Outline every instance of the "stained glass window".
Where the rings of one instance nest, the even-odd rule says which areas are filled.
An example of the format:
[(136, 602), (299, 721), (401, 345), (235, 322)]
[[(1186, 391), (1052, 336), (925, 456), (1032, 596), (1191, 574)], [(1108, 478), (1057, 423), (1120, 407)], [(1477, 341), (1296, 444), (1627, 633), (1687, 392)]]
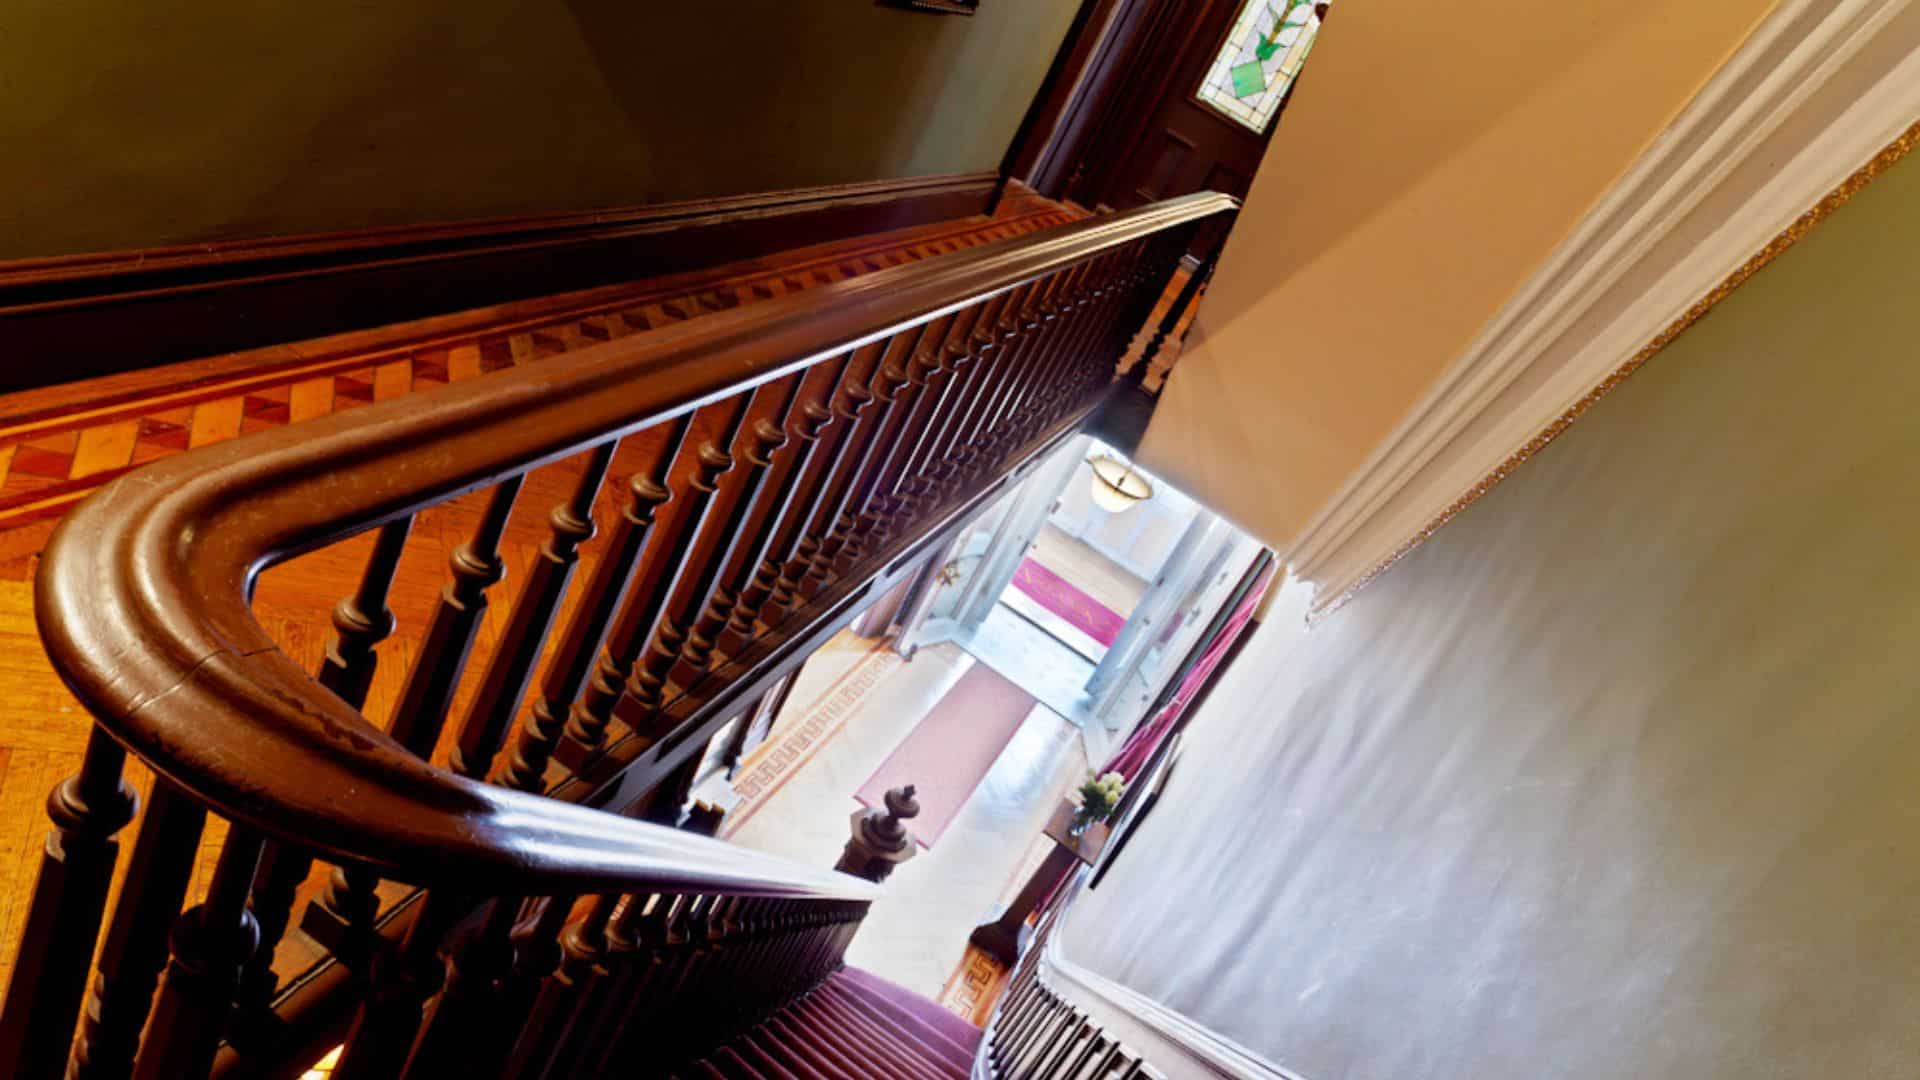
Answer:
[(1321, 24), (1314, 0), (1247, 0), (1196, 95), (1199, 100), (1256, 132), (1264, 133), (1297, 76)]

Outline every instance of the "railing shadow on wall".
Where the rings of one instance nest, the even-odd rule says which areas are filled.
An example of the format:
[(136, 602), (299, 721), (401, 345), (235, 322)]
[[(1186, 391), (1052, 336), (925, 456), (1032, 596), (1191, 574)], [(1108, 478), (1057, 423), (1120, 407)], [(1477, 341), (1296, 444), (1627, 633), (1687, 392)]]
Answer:
[[(45, 552), (36, 588), (36, 619), (55, 668), (97, 721), (81, 766), (48, 800), (53, 826), (0, 1023), (0, 1061), (20, 1076), (110, 1076), (286, 1075), (344, 1041), (338, 1076), (585, 1075), (626, 1063), (686, 1060), (829, 973), (875, 891), (867, 883), (757, 855), (673, 828), (693, 770), (722, 726), (970, 512), (1087, 417), (1197, 228), (1235, 210), (1233, 199), (1209, 193), (1084, 221), (777, 299), (481, 379), (168, 458), (106, 486), (66, 518)], [(471, 492), (485, 498), (384, 725), (360, 711), (394, 619), (386, 601), (415, 514)], [(357, 589), (334, 610), (336, 634), (316, 675), (277, 649), (248, 606), (254, 582), (267, 566), (372, 530), (377, 535)], [(501, 540), (530, 469), (565, 458), (578, 468), (462, 717), (451, 716), (491, 592), (504, 575)], [(634, 462), (613, 528), (596, 541), (591, 509), (616, 460)], [(209, 814), (231, 823), (201, 899), (188, 890)], [(123, 886), (106, 912), (122, 829), (139, 818)], [(158, 775), (144, 808), (123, 776), (130, 752)], [(334, 865), (330, 881), (296, 918), (294, 902), (317, 862)], [(319, 961), (290, 968), (284, 945), (297, 932), (322, 946)], [(427, 760), (446, 733), (455, 743), (444, 768)], [(573, 581), (586, 544), (599, 546), (590, 572)]]

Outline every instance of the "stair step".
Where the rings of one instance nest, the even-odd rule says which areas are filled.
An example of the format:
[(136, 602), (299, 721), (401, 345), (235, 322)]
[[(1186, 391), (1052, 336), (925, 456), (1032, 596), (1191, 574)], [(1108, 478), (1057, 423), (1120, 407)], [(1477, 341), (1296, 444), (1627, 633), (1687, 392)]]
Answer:
[(985, 1035), (981, 1028), (935, 1002), (866, 970), (849, 966), (841, 971), (848, 986), (880, 994), (894, 1007), (909, 1010), (916, 1019), (931, 1026), (963, 1051), (970, 1061)]
[(982, 1033), (923, 997), (869, 973), (846, 968), (750, 1032), (735, 1039), (684, 1071), (687, 1080), (866, 1080), (881, 1076), (903, 1080), (965, 1080)]

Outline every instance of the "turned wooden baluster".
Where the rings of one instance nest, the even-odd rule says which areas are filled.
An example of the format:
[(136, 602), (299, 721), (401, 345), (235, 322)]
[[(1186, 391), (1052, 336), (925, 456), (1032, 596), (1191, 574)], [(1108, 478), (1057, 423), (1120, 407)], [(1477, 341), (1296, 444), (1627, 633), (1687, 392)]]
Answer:
[(684, 1004), (683, 983), (695, 946), (694, 927), (703, 920), (705, 911), (714, 898), (702, 895), (677, 896), (665, 912), (659, 939), (644, 985), (622, 1019), (616, 1043), (606, 1059), (616, 1065), (642, 1052), (651, 1060), (669, 1059), (675, 1037), (673, 1013)]
[[(1084, 400), (1089, 385), (1081, 373), (1099, 365), (1092, 357), (1102, 351), (1080, 332), (1096, 330), (1104, 316), (1101, 309), (1062, 304), (1054, 324), (1042, 335), (1040, 352), (1031, 376), (1020, 386), (1018, 396), (1010, 397), (995, 421), (995, 430), (979, 443), (975, 457), (969, 464), (969, 475), (975, 477), (990, 474), (1006, 464), (1010, 454), (1040, 435), (1059, 411), (1054, 405)], [(1108, 267), (1088, 266), (1086, 274), (1098, 281)]]
[(601, 1059), (610, 1044), (612, 1031), (635, 985), (636, 973), (644, 969), (644, 951), (651, 943), (646, 937), (647, 919), (660, 896), (651, 893), (638, 893), (628, 896), (615, 913), (605, 932), (606, 943), (597, 974), (601, 978), (591, 1000), (573, 1023), (572, 1041), (565, 1049), (574, 1076), (604, 1076), (607, 1068)]
[(388, 734), (422, 759), (430, 756), (436, 746), (488, 603), (487, 591), (506, 576), (499, 546), (525, 476), (513, 476), (496, 484), (472, 539), (455, 550), (449, 560), (452, 576), (429, 623), (427, 633), (395, 707)]
[(1153, 363), (1158, 359), (1168, 340), (1191, 309), (1212, 274), (1217, 256), (1216, 252), (1189, 276), (1161, 320), (1148, 331), (1147, 339), (1138, 356), (1125, 370), (1118, 373), (1119, 379), (1136, 386), (1142, 386), (1149, 377)]
[(868, 477), (863, 481), (865, 493), (857, 508), (854, 530), (863, 530), (886, 515), (891, 484), (925, 425), (928, 407), (935, 401), (935, 387), (940, 372), (950, 360), (945, 346), (958, 332), (959, 317), (955, 315), (934, 320), (920, 328), (919, 339), (904, 367), (905, 383), (896, 393), (895, 417), (887, 433), (881, 437), (882, 445)]
[(204, 809), (165, 781), (157, 781), (141, 823), (128, 870), (127, 884), (116, 904), (68, 1068), (70, 1077), (127, 1076), (169, 948), (169, 936), (184, 904), (205, 819)]
[(599, 894), (592, 899), (583, 918), (567, 927), (560, 940), (563, 957), (557, 970), (544, 980), (531, 1010), (526, 1016), (520, 1036), (508, 1060), (505, 1075), (522, 1080), (541, 1080), (575, 1075), (560, 1055), (595, 986), (603, 980), (606, 972), (600, 967), (609, 947), (606, 929), (621, 898), (614, 894)]
[(400, 1074), (421, 1027), (425, 1005), (440, 988), (446, 972), (436, 957), (449, 931), (467, 910), (460, 897), (430, 889), (414, 901), (420, 906), (398, 949), (378, 958), (373, 974), (371, 991), (362, 1003), (344, 1040), (345, 1049), (333, 1073), (334, 1080), (388, 1080)]
[[(607, 1075), (613, 1066), (612, 1057), (617, 1041), (625, 1035), (622, 1020), (635, 1005), (649, 978), (659, 974), (658, 949), (664, 939), (669, 898), (656, 894), (634, 894), (625, 900), (603, 938), (585, 997), (585, 1007), (575, 1010), (547, 1076), (562, 1077)], [(698, 1012), (698, 1006), (682, 997), (670, 1002), (660, 1002), (645, 1008)], [(730, 913), (752, 902), (734, 898), (715, 902)]]
[(795, 517), (795, 527), (774, 549), (781, 553), (780, 570), (770, 594), (758, 611), (758, 618), (768, 626), (777, 625), (797, 601), (800, 584), (830, 526), (841, 493), (859, 468), (859, 461), (877, 426), (869, 409), (876, 399), (866, 383), (877, 377), (883, 347), (871, 346), (856, 355), (851, 363), (862, 365), (861, 371), (848, 377), (845, 394), (835, 409), (839, 429), (833, 451), (823, 457), (803, 513)]
[(954, 497), (991, 475), (1004, 460), (1006, 451), (1022, 444), (1012, 419), (1039, 388), (1045, 387), (1080, 346), (1073, 328), (1094, 318), (1080, 310), (1078, 299), (1097, 287), (1086, 284), (1102, 279), (1098, 264), (1081, 264), (1052, 281), (1042, 304), (1022, 311), (1016, 324), (1002, 329), (996, 381), (983, 395), (982, 404), (969, 415), (937, 454), (936, 462), (928, 472), (922, 499), (935, 500)]
[[(831, 557), (836, 568), (843, 572), (865, 554), (885, 544), (902, 522), (894, 516), (900, 504), (891, 504), (877, 493), (895, 480), (893, 476), (883, 471), (868, 489), (864, 504), (855, 519), (857, 525), (848, 531), (846, 541)], [(1045, 291), (1032, 291), (1018, 308), (1014, 308), (1003, 325), (1013, 327), (1012, 333), (1024, 335), (1028, 327), (1038, 324), (1037, 310), (1045, 295)], [(1051, 290), (1051, 282), (1042, 282), (1040, 290)], [(1016, 355), (1015, 364), (1023, 362)]]
[[(682, 973), (679, 995), (685, 1002), (684, 1009), (687, 1019), (676, 1032), (682, 1055), (701, 1050), (717, 1041), (708, 1025), (722, 1012), (722, 991), (716, 984), (727, 909), (738, 902), (737, 898), (713, 897), (689, 927), (692, 949)], [(744, 1002), (754, 1001), (756, 993), (767, 993), (767, 981), (735, 983), (731, 989), (733, 997)]]
[(1074, 373), (1086, 367), (1085, 355), (1077, 347), (1079, 320), (1069, 317), (1077, 311), (1066, 301), (1050, 301), (1041, 313), (1041, 325), (1033, 331), (1032, 361), (1033, 375), (1023, 388), (1023, 397), (1005, 416), (985, 445), (986, 459), (991, 470), (1004, 462), (1007, 454), (1040, 433), (1051, 402), (1065, 395), (1076, 394), (1080, 381)]
[(1005, 449), (1016, 440), (1015, 425), (1021, 411), (1063, 366), (1064, 359), (1060, 353), (1046, 348), (1052, 341), (1043, 331), (1051, 327), (1045, 306), (1064, 284), (1059, 274), (1047, 280), (1040, 300), (1025, 307), (1020, 314), (1020, 322), (1015, 332), (1017, 339), (1010, 348), (1010, 356), (1017, 369), (1007, 382), (1007, 389), (984, 419), (980, 433), (961, 455), (962, 471), (971, 480), (991, 474), (999, 463)]
[(984, 307), (982, 316), (967, 341), (969, 357), (969, 383), (962, 403), (933, 454), (934, 465), (917, 497), (922, 502), (934, 502), (948, 495), (947, 481), (958, 467), (956, 458), (976, 432), (981, 419), (1001, 389), (1007, 373), (1007, 350), (999, 329), (1002, 317), (1019, 301), (1020, 290), (1009, 290)]
[(992, 339), (983, 347), (991, 349), (993, 369), (986, 383), (986, 394), (957, 445), (957, 453), (950, 458), (942, 489), (942, 495), (951, 496), (972, 476), (971, 465), (981, 454), (980, 445), (993, 431), (1006, 402), (1012, 399), (1031, 372), (1025, 362), (1026, 352), (1022, 328), (1031, 319), (1027, 311), (1041, 293), (1044, 283), (1037, 281), (1023, 285), (986, 330)]
[(510, 934), (520, 910), (519, 897), (499, 897), (489, 902), (481, 926), (449, 951), (440, 988), (426, 1007), (418, 1032), (401, 1074), (410, 1078), (473, 1075), (487, 1071), (488, 1064), (496, 1062), (505, 1041), (498, 1036), (504, 1024), (517, 1024), (524, 1013), (507, 1013), (501, 1006), (501, 981), (510, 973), (512, 957)]
[[(702, 569), (688, 593), (690, 618), (678, 660), (680, 685), (689, 686), (709, 668), (720, 636), (740, 595), (738, 589), (725, 586), (735, 575), (728, 574), (737, 558), (748, 571), (758, 558), (755, 538), (748, 535), (747, 525), (777, 452), (787, 444), (786, 425), (798, 400), (805, 373), (792, 376), (771, 417), (762, 417), (749, 427), (744, 449), (739, 452), (747, 464), (736, 484), (734, 498), (723, 516), (716, 518), (708, 530), (716, 536)], [(765, 506), (759, 507), (764, 530), (776, 518), (783, 492), (774, 487)]]
[[(781, 562), (772, 553), (781, 549), (782, 538), (793, 536), (810, 512), (810, 501), (805, 494), (810, 484), (815, 490), (824, 484), (825, 468), (813, 468), (826, 428), (835, 417), (834, 404), (853, 366), (850, 353), (837, 363), (819, 400), (804, 403), (792, 437), (795, 444), (774, 506), (761, 519), (736, 576), (728, 589), (735, 597), (718, 649), (732, 656), (754, 635), (756, 619), (772, 594), (779, 577)], [(747, 725), (744, 720), (739, 731), (743, 734)]]
[[(523, 1025), (546, 980), (558, 969), (564, 957), (559, 939), (574, 908), (574, 896), (545, 897), (526, 909), (511, 898), (501, 898), (475, 941), (469, 943), (466, 952), (479, 949), (477, 976), (492, 974), (495, 960), (504, 960), (504, 968), (490, 987), (476, 978), (469, 1011), (457, 997), (445, 1024), (434, 1023), (424, 1028), (414, 1054), (420, 1068), (411, 1070), (411, 1075), (425, 1077), (440, 1075), (498, 1075), (522, 1033)], [(481, 1029), (462, 1018), (470, 1013), (496, 1018)], [(464, 1039), (466, 1047), (447, 1047), (447, 1041)], [(504, 958), (492, 951), (505, 944)], [(433, 1071), (442, 1061), (449, 1066)]]
[[(591, 1028), (597, 1047), (585, 1054), (583, 1075), (598, 1076), (609, 1075), (629, 1041), (659, 1000), (670, 956), (671, 928), (675, 910), (691, 901), (687, 896), (656, 893), (643, 911), (635, 913), (635, 921), (617, 920), (609, 938), (617, 949), (623, 940), (630, 942), (624, 973), (609, 995), (606, 1017)], [(622, 925), (630, 927), (631, 937), (620, 937)]]
[(1081, 332), (1091, 327), (1094, 315), (1075, 300), (1059, 305), (1055, 314), (1055, 325), (1050, 327), (1052, 340), (1047, 346), (1052, 355), (1048, 371), (1023, 409), (1014, 416), (996, 449), (1001, 464), (1006, 463), (1008, 454), (1026, 445), (1049, 430), (1051, 425), (1076, 404), (1088, 403), (1094, 389), (1086, 374), (1100, 366), (1090, 358), (1096, 349), (1091, 348)]
[(739, 915), (745, 900), (738, 897), (724, 897), (708, 910), (703, 931), (701, 966), (689, 1005), (694, 1021), (687, 1030), (696, 1049), (724, 1042), (725, 1034), (741, 1024), (764, 1015), (763, 1004), (784, 973), (741, 970), (749, 943), (744, 940)]
[(1066, 416), (1069, 412), (1107, 392), (1115, 380), (1116, 357), (1123, 357), (1128, 349), (1135, 317), (1145, 318), (1162, 277), (1156, 267), (1139, 267), (1103, 288), (1090, 306), (1095, 311), (1076, 351), (1078, 362), (1038, 407), (1031, 422), (1034, 429), (1042, 429)]
[(610, 713), (607, 686), (597, 680), (574, 710), (567, 735), (589, 751), (600, 747), (611, 714), (616, 714), (643, 739), (654, 742), (665, 732), (656, 730), (667, 690), (666, 679), (677, 658), (700, 600), (695, 591), (704, 592), (718, 572), (714, 565), (719, 539), (707, 527), (720, 480), (735, 464), (730, 452), (744, 424), (751, 402), (742, 398), (736, 404), (720, 437), (701, 446), (685, 509), (675, 519), (675, 533), (663, 556), (660, 584), (646, 600), (647, 645), (633, 661), (631, 672)]
[(317, 681), (356, 709), (363, 707), (377, 667), (376, 646), (393, 632), (396, 620), (387, 603), (391, 585), (411, 530), (412, 516), (392, 520), (377, 532), (374, 547), (354, 596), (342, 599), (331, 614), (335, 632), (321, 665)]
[(828, 579), (833, 562), (851, 534), (875, 476), (879, 460), (894, 429), (894, 418), (903, 411), (897, 405), (909, 380), (905, 358), (913, 356), (925, 325), (891, 338), (876, 367), (871, 390), (876, 403), (866, 429), (864, 438), (827, 510), (830, 526), (821, 538), (798, 583), (810, 595), (816, 594)]
[(1118, 313), (1113, 323), (1115, 368), (1131, 345), (1136, 333), (1147, 328), (1154, 305), (1159, 299), (1186, 249), (1177, 236), (1159, 243), (1136, 242), (1111, 254), (1110, 258), (1123, 267), (1118, 276), (1128, 297), (1128, 305)]
[(730, 411), (719, 440), (703, 440), (693, 451), (694, 476), (687, 481), (682, 508), (668, 521), (664, 538), (642, 567), (620, 611), (618, 623), (590, 679), (569, 713), (565, 737), (582, 751), (591, 753), (601, 746), (617, 705), (633, 679), (639, 677), (652, 651), (665, 639), (677, 650), (681, 631), (668, 620), (671, 599), (685, 579), (690, 553), (708, 513), (721, 476), (732, 467), (732, 458), (720, 447), (731, 447), (746, 417), (746, 400), (722, 402), (712, 408)]
[[(911, 458), (892, 482), (899, 495), (890, 497), (884, 507), (885, 513), (873, 516), (870, 528), (863, 531), (862, 541), (847, 557), (853, 558), (889, 543), (913, 517), (925, 498), (916, 500), (915, 493), (924, 496), (929, 465)], [(1043, 337), (1049, 328), (1048, 324), (1059, 319), (1065, 308), (1065, 299), (1076, 288), (1081, 268), (1076, 267), (1056, 275), (1045, 284), (1041, 299), (1035, 309), (1039, 331), (1029, 331), (1029, 336)], [(1034, 344), (1036, 349), (1045, 344), (1041, 341)], [(1015, 363), (1024, 362), (1016, 357)]]
[(688, 980), (688, 1023), (682, 1026), (684, 1043), (696, 1053), (718, 1044), (739, 1019), (763, 1015), (769, 999), (780, 984), (784, 973), (771, 971), (736, 976), (738, 965), (733, 950), (743, 943), (733, 940), (739, 929), (734, 916), (743, 901), (738, 897), (719, 897), (711, 904), (698, 928), (698, 948)]
[(901, 490), (923, 445), (927, 439), (954, 380), (952, 374), (957, 356), (965, 352), (965, 343), (979, 314), (960, 312), (943, 327), (936, 322), (909, 368), (910, 383), (915, 391), (903, 422), (897, 427), (894, 440), (875, 475), (871, 496), (859, 515), (854, 534), (856, 542), (843, 549), (842, 559), (847, 562), (857, 551), (870, 551), (880, 545), (879, 535), (892, 535), (911, 517), (908, 501), (901, 497)]
[(908, 381), (901, 394), (910, 398), (903, 418), (893, 431), (893, 438), (851, 509), (855, 521), (834, 560), (845, 567), (855, 553), (873, 549), (872, 535), (876, 529), (900, 524), (907, 501), (896, 497), (908, 471), (908, 464), (936, 420), (930, 408), (940, 387), (949, 382), (955, 354), (966, 351), (966, 342), (972, 338), (972, 327), (960, 327), (960, 318), (946, 328), (934, 327), (926, 344), (919, 349), (907, 369)]
[(677, 965), (668, 1000), (673, 1003), (674, 1022), (670, 1029), (658, 1032), (668, 1060), (680, 1061), (703, 1048), (698, 1025), (711, 956), (713, 916), (717, 906), (725, 903), (725, 897), (701, 895), (687, 911), (683, 922), (684, 950)]
[(978, 367), (975, 332), (988, 317), (988, 304), (977, 303), (965, 311), (956, 323), (957, 332), (947, 342), (936, 404), (930, 411), (927, 421), (916, 430), (913, 446), (900, 472), (899, 481), (890, 497), (903, 512), (911, 516), (923, 509), (930, 471), (937, 458), (938, 449), (961, 416), (975, 386)]
[(1129, 334), (1125, 321), (1125, 308), (1133, 292), (1125, 277), (1109, 272), (1101, 275), (1083, 299), (1083, 306), (1089, 313), (1078, 350), (1088, 356), (1089, 363), (1099, 370), (1099, 377), (1104, 380), (1110, 371), (1102, 365), (1117, 351), (1125, 349)]
[(454, 771), (474, 779), (485, 778), (502, 745), (528, 687), (531, 676), (578, 563), (580, 546), (594, 535), (593, 507), (620, 442), (612, 439), (593, 450), (569, 499), (555, 507), (549, 515), (549, 534), (515, 603), (505, 632), (494, 653), (460, 731), (460, 738), (448, 762)]
[[(488, 603), (487, 590), (505, 577), (505, 566), (498, 549), (524, 479), (523, 475), (507, 478), (494, 487), (471, 540), (457, 548), (449, 560), (452, 578), (443, 591), (389, 724), (389, 734), (411, 753), (430, 758), (439, 738)], [(378, 876), (362, 866), (336, 868), (318, 907), (344, 924), (331, 933), (317, 920), (309, 925), (333, 945), (368, 937), (357, 928), (369, 924), (378, 911)], [(346, 951), (349, 963), (358, 948), (356, 944)]]
[(230, 828), (215, 867), (206, 900), (180, 916), (172, 935), (172, 952), (135, 1065), (135, 1080), (175, 1080), (208, 1075), (238, 990), (241, 973), (259, 942), (257, 926), (246, 905), (264, 841), (252, 829), (236, 824)]
[(54, 826), (48, 833), (0, 1021), (0, 1066), (22, 1077), (54, 1076), (66, 1058), (118, 852), (117, 833), (133, 818), (139, 801), (123, 777), (124, 751), (97, 726), (90, 733), (79, 771), (54, 788), (46, 805)]
[(128, 1076), (158, 981), (169, 954), (169, 937), (183, 908), (205, 820), (205, 810), (190, 797), (164, 781), (156, 782), (144, 814), (129, 863), (127, 881), (136, 886), (122, 889), (97, 966), (98, 973), (88, 996), (67, 1074), (75, 1080)]
[[(364, 706), (378, 662), (376, 647), (393, 632), (397, 621), (388, 606), (389, 592), (414, 519), (410, 515), (381, 527), (355, 593), (341, 600), (332, 613), (334, 630), (316, 679), (357, 711)], [(266, 1007), (277, 988), (272, 966), (274, 954), (288, 926), (296, 891), (312, 870), (313, 857), (299, 846), (268, 842), (249, 902), (262, 939), (244, 974), (241, 998), (244, 1007), (256, 1010)], [(137, 1037), (140, 1023), (136, 1019), (126, 1036)], [(147, 1002), (142, 995), (138, 1011), (143, 1019)], [(344, 909), (333, 914), (344, 921), (347, 913)], [(156, 975), (164, 954), (153, 962)], [(110, 1064), (99, 1075), (114, 1075)], [(109, 1009), (109, 1013), (133, 1010)]]
[[(554, 654), (549, 661), (542, 687), (518, 738), (501, 782), (517, 789), (536, 793), (545, 791), (545, 771), (561, 737), (572, 705), (583, 691), (598, 662), (600, 672), (617, 671), (621, 682), (636, 649), (639, 598), (650, 589), (644, 576), (637, 580), (634, 575), (650, 543), (659, 508), (670, 500), (669, 479), (686, 446), (696, 414), (688, 412), (675, 420), (648, 473), (637, 473), (629, 480), (627, 505)], [(618, 624), (610, 626), (617, 609), (622, 612)]]
[(1099, 348), (1103, 358), (1109, 354), (1116, 357), (1112, 366), (1093, 373), (1096, 379), (1137, 382), (1145, 369), (1144, 362), (1137, 362), (1125, 372), (1119, 368), (1134, 351), (1136, 337), (1149, 341), (1148, 349), (1157, 350), (1159, 341), (1149, 324), (1153, 306), (1182, 254), (1179, 249), (1147, 249), (1147, 253), (1136, 260), (1128, 271), (1115, 277), (1114, 284), (1119, 303), (1106, 323)]

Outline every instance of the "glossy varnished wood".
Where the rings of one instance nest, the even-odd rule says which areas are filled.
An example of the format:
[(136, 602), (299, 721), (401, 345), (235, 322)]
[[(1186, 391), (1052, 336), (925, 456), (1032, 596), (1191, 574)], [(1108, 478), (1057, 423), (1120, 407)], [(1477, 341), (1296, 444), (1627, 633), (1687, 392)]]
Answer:
[[(137, 1075), (191, 1075), (312, 1036), (276, 1034), (318, 989), (335, 985), (352, 1003), (340, 1076), (429, 1075), (468, 1058), (455, 1031), (488, 1017), (521, 1034), (499, 1054), (508, 1075), (553, 1076), (632, 1045), (630, 1028), (609, 1043), (579, 1027), (583, 1012), (613, 1014), (610, 929), (632, 897), (674, 894), (662, 940), (671, 976), (634, 987), (649, 1032), (679, 1061), (833, 966), (872, 890), (849, 880), (576, 803), (678, 826), (695, 769), (727, 720), (803, 658), (805, 650), (1072, 429), (1099, 398), (1118, 356), (1197, 227), (1232, 210), (1231, 199), (1204, 195), (1051, 230), (708, 314), (665, 333), (615, 337), (511, 371), (169, 458), (111, 483), (61, 523), (39, 568), (35, 612), (53, 664), (113, 741), (94, 740), (75, 778), (68, 849), (93, 855), (91, 875), (41, 869), (64, 920), (46, 961), (84, 972), (123, 814), (94, 810), (129, 800), (120, 747), (162, 772), (166, 801), (233, 823), (202, 841), (219, 852), (204, 886), (148, 893), (149, 879), (122, 888), (112, 922), (132, 929), (97, 998), (123, 1000), (98, 1018), (91, 1046), (123, 1047), (142, 1012), (165, 925), (170, 955), (134, 1065)], [(318, 680), (270, 631), (277, 589), (304, 554), (356, 560), (361, 584), (341, 600)], [(56, 980), (12, 1002), (0, 1029), (29, 1014), (53, 1017), (15, 1056), (53, 1060), (79, 993)], [(176, 880), (197, 861), (191, 829), (144, 846), (152, 880)], [(319, 967), (282, 1002), (272, 1000), (276, 960), (291, 947), (318, 948)], [(335, 865), (292, 942), (285, 937), (302, 872), (314, 855)], [(540, 685), (499, 785), (481, 782), (529, 683)], [(608, 495), (619, 517), (605, 550), (583, 542)], [(535, 563), (521, 602), (492, 604), (494, 586)], [(419, 628), (376, 663), (373, 644), (401, 622)], [(516, 509), (534, 494), (565, 511), (543, 523)], [(413, 558), (431, 534), (446, 570)], [(589, 588), (570, 594), (573, 562), (583, 563)], [(540, 641), (564, 625), (551, 656)]]
[[(94, 421), (138, 425), (170, 415), (183, 394), (220, 402), (291, 386), (294, 423), (326, 413), (300, 405), (309, 386), (298, 363), (365, 363), (381, 351), (433, 345), (437, 335), (511, 329), (528, 319), (587, 318), (615, 292), (671, 320), (668, 308), (696, 318), (716, 309), (700, 296), (735, 296), (743, 303), (1018, 233), (1055, 211), (1040, 200), (1027, 200), (1003, 220), (972, 219), (796, 251), (706, 272), (670, 276), (600, 294), (544, 298), (416, 325), (398, 326), (296, 349), (270, 349), (0, 397), (6, 425), (30, 425), (18, 437), (39, 438), (48, 431), (80, 430), (83, 442)], [(462, 536), (470, 533), (485, 495), (477, 494), (426, 510), (416, 531), (404, 519), (382, 530), (282, 563), (265, 573), (256, 587), (254, 610), (277, 646), (350, 704), (383, 718), (393, 710), (400, 679), (419, 649), (423, 626), (444, 583), (439, 573)], [(28, 578), (55, 522), (44, 518), (0, 532), (0, 674), (9, 708), (0, 718), (0, 980), (4, 980), (19, 945), (46, 831), (45, 796), (79, 766), (92, 726), (45, 659), (37, 640)], [(313, 867), (298, 847), (269, 852), (256, 897), (263, 940), (248, 1001), (270, 995), (276, 980), (262, 960), (273, 953), (287, 917), (325, 890), (330, 866)], [(525, 511), (510, 521), (504, 544), (511, 582), (538, 572), (550, 524)], [(535, 505), (559, 504), (574, 492), (587, 460), (584, 455), (534, 470), (528, 477), (526, 499)], [(203, 896), (225, 826), (216, 818), (199, 840), (184, 904)], [(296, 972), (314, 959), (314, 944), (295, 929), (281, 956), (282, 966)], [(617, 494), (603, 490), (590, 513), (604, 537), (621, 517)], [(475, 660), (493, 655), (498, 611), (482, 619)], [(631, 476), (642, 466), (647, 434), (613, 468), (615, 476)], [(128, 783), (145, 800), (151, 775), (135, 761), (127, 766)], [(165, 961), (165, 913), (147, 938), (160, 941), (152, 978)], [(588, 544), (579, 563), (589, 574), (597, 564), (601, 545)], [(120, 859), (115, 881), (128, 877), (129, 858)], [(578, 597), (566, 597), (559, 618), (564, 619)], [(376, 647), (387, 658), (376, 679)], [(19, 512), (0, 508), (0, 523)], [(134, 460), (153, 451), (142, 442)]]
[(413, 226), (0, 263), (0, 337), (10, 348), (0, 371), (0, 390), (8, 391), (141, 368), (619, 281), (660, 272), (731, 262), (806, 245), (980, 213), (990, 203), (997, 178), (987, 173), (872, 182), (589, 212)]

